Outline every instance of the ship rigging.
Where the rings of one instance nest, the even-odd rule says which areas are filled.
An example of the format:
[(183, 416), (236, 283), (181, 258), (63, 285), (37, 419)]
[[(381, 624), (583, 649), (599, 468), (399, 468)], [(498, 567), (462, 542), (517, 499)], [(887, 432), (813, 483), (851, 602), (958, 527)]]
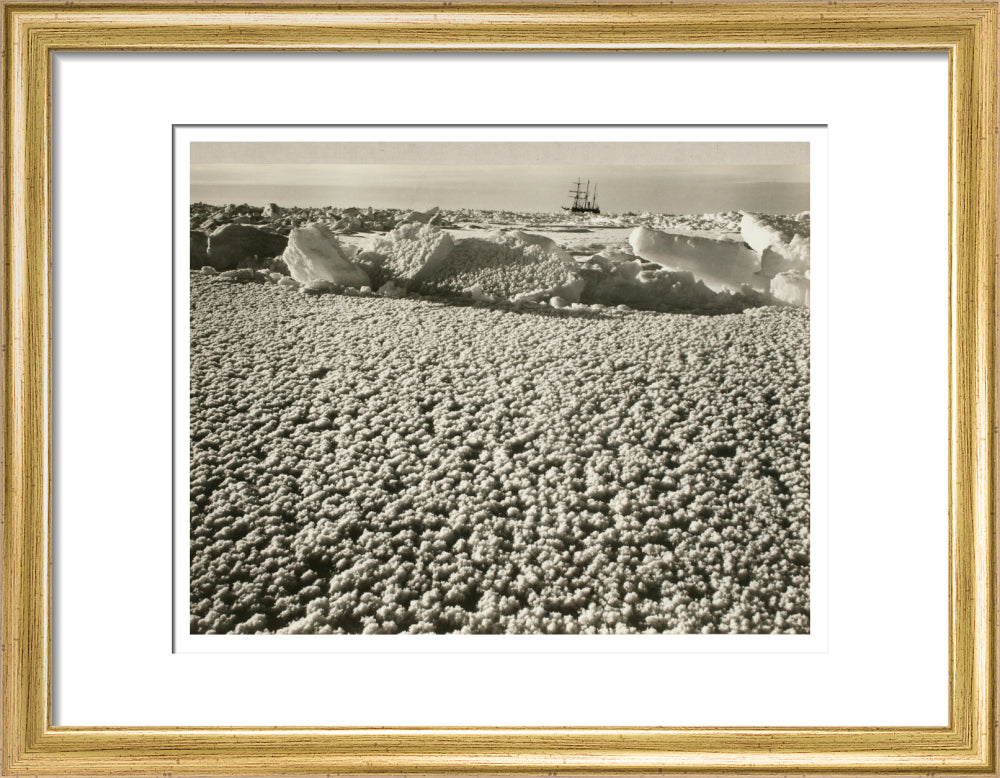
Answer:
[(584, 189), (582, 179), (578, 179), (573, 186), (575, 188), (568, 193), (574, 198), (570, 206), (562, 206), (563, 209), (574, 213), (583, 213), (600, 214), (600, 210), (597, 202), (597, 183), (594, 184), (593, 195), (590, 191), (590, 182), (588, 179)]

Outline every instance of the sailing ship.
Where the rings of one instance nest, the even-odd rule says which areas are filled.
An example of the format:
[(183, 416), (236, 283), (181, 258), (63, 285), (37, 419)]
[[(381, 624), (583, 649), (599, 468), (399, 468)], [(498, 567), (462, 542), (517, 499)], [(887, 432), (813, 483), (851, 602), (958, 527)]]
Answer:
[(573, 186), (575, 188), (568, 193), (574, 198), (570, 206), (562, 206), (563, 209), (574, 213), (583, 213), (600, 214), (600, 210), (597, 202), (597, 185), (595, 181), (592, 195), (590, 191), (590, 182), (588, 179), (584, 189), (582, 179), (578, 179)]

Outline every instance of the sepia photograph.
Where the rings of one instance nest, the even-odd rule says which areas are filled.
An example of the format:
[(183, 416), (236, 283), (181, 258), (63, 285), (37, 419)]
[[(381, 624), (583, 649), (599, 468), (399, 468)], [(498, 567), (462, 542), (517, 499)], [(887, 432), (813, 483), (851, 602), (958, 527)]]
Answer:
[(810, 634), (810, 144), (806, 142), (190, 142), (189, 441), (189, 528), (189, 630), (191, 635), (444, 634), (481, 635)]

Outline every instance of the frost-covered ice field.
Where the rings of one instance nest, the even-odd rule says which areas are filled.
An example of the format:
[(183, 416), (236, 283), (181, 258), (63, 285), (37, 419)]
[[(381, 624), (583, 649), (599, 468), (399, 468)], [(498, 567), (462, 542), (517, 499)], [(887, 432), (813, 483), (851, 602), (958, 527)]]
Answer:
[(801, 633), (809, 631), (809, 311), (803, 307), (768, 305), (726, 315), (699, 315), (596, 307), (529, 307), (431, 298), (302, 294), (289, 284), (233, 283), (191, 272), (190, 608), (192, 633), (660, 633), (664, 632)]

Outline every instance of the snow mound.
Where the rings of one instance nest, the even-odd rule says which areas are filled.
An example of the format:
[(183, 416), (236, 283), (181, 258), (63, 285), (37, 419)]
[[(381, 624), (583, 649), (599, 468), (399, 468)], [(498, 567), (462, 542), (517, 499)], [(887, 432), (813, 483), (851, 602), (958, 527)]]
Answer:
[(790, 270), (802, 273), (810, 269), (809, 213), (805, 212), (792, 218), (744, 213), (740, 225), (741, 238), (760, 255), (762, 272), (769, 277), (773, 277), (780, 273)]
[[(596, 265), (582, 269), (581, 273), (586, 283), (581, 296), (582, 302), (590, 304), (617, 305), (626, 305), (636, 309), (685, 311), (715, 308), (728, 309), (734, 299), (731, 294), (712, 291), (687, 271), (669, 270), (662, 268), (644, 269), (636, 273), (631, 265), (639, 263), (627, 263), (610, 272)], [(735, 304), (732, 309), (739, 310), (743, 305)]]
[(517, 245), (525, 248), (529, 246), (536, 246), (544, 252), (554, 254), (566, 260), (570, 259), (571, 255), (551, 238), (543, 235), (528, 233), (518, 230), (506, 232), (492, 232), (486, 237), (505, 243)]
[(424, 212), (411, 211), (398, 218), (397, 225), (410, 224), (408, 223), (428, 224), (435, 220), (441, 212), (440, 207), (434, 207)]
[(761, 253), (766, 249), (775, 245), (788, 242), (791, 237), (773, 225), (767, 223), (761, 218), (749, 213), (744, 213), (740, 225), (740, 232), (743, 239), (754, 251)]
[(650, 223), (657, 228), (667, 232), (691, 235), (701, 235), (707, 237), (719, 237), (724, 234), (739, 234), (739, 225), (742, 213), (738, 211), (716, 213), (698, 214), (642, 214), (642, 221)]
[(449, 235), (436, 226), (414, 223), (404, 225), (383, 236), (375, 237), (361, 254), (358, 259), (369, 266), (373, 274), (381, 283), (391, 279), (415, 286), (434, 274), (445, 261), (454, 248), (454, 243)]
[(550, 289), (572, 281), (576, 263), (563, 250), (551, 251), (536, 243), (531, 243), (512, 233), (490, 233), (484, 238), (467, 238), (456, 241), (452, 252), (426, 279), (428, 283), (441, 290), (456, 292), (477, 286), (490, 296), (509, 299), (523, 293)]
[(794, 271), (782, 272), (771, 280), (771, 293), (776, 299), (789, 304), (808, 307), (810, 303), (810, 279), (802, 274)]
[(635, 255), (672, 270), (689, 271), (711, 289), (721, 291), (727, 288), (758, 287), (763, 284), (760, 274), (760, 258), (757, 253), (736, 242), (667, 233), (644, 226), (639, 226), (629, 235), (629, 243)]
[(337, 285), (360, 287), (372, 283), (367, 274), (352, 261), (354, 251), (342, 245), (326, 225), (317, 223), (301, 228), (293, 229), (290, 234), (287, 246), (282, 257), (292, 278), (302, 284), (308, 284), (314, 281), (326, 281)]

